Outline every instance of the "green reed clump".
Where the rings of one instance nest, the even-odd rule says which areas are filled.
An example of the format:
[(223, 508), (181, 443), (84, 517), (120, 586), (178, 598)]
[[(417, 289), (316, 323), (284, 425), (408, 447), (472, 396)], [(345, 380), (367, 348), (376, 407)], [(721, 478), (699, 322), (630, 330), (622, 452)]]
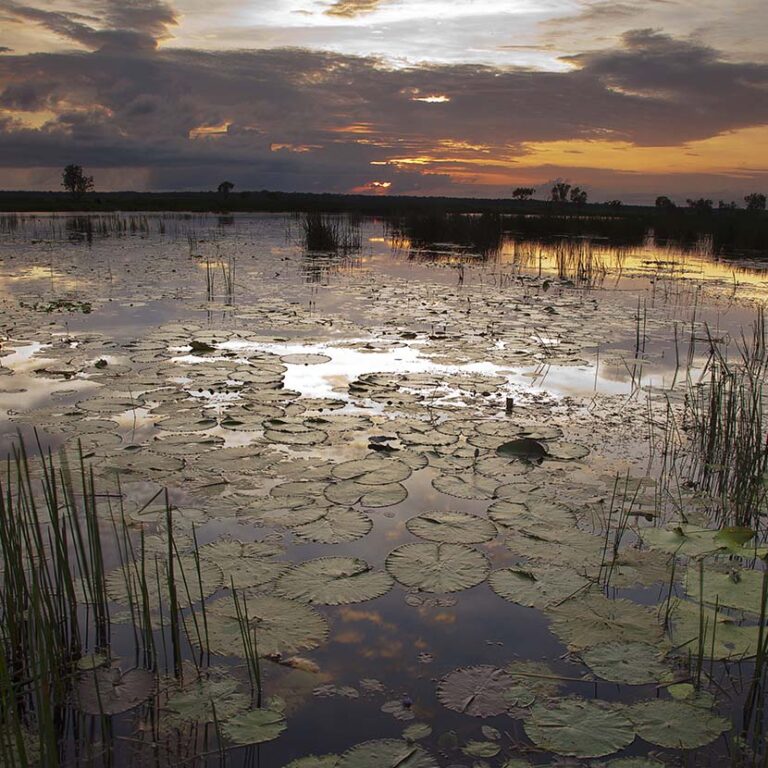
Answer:
[(315, 212), (305, 213), (301, 221), (301, 227), (303, 244), (306, 250), (314, 252), (347, 252), (358, 250), (362, 247), (362, 236), (360, 226), (349, 219)]
[(768, 359), (764, 313), (761, 308), (754, 323), (751, 338), (741, 337), (738, 359), (730, 362), (721, 351), (716, 341), (709, 336), (710, 355), (705, 371), (705, 378), (698, 384), (689, 383), (686, 401), (689, 428), (692, 433), (693, 465), (691, 474), (697, 485), (716, 501), (718, 522), (722, 525), (744, 526), (761, 530), (768, 497), (768, 423), (764, 413)]

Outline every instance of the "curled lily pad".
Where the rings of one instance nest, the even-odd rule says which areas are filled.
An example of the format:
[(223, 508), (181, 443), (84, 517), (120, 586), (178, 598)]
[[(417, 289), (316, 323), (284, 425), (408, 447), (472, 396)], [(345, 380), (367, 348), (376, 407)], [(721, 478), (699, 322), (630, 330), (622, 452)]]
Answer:
[(334, 467), (332, 471), (333, 477), (339, 480), (352, 480), (361, 485), (368, 485), (377, 486), (398, 483), (408, 478), (411, 473), (410, 467), (403, 462), (395, 459), (373, 457), (345, 462)]
[(287, 726), (283, 713), (269, 708), (259, 708), (238, 714), (223, 723), (223, 732), (228, 739), (236, 744), (241, 745), (255, 744), (270, 741), (276, 738), (284, 731)]
[(386, 569), (403, 585), (429, 592), (455, 592), (475, 586), (485, 580), (490, 570), (488, 559), (481, 552), (462, 544), (423, 542), (402, 545), (389, 554), (386, 560)]
[(391, 588), (393, 581), (387, 573), (373, 570), (364, 560), (351, 557), (322, 557), (302, 563), (294, 567), (278, 580), (275, 588), (277, 593), (289, 598), (317, 604), (336, 605), (355, 603), (373, 599), (386, 593)]
[(391, 739), (384, 739), (365, 742), (353, 747), (342, 755), (338, 763), (338, 768), (437, 768), (437, 762), (422, 748), (406, 741)]
[(534, 463), (538, 463), (548, 456), (548, 451), (546, 447), (537, 440), (530, 438), (524, 437), (503, 443), (496, 448), (496, 452), (498, 456), (510, 458), (515, 458)]
[(493, 523), (484, 518), (458, 511), (435, 511), (423, 513), (409, 520), (406, 524), (409, 531), (415, 535), (431, 541), (468, 544), (488, 541), (496, 536), (497, 531)]
[(504, 713), (509, 708), (505, 693), (515, 682), (514, 678), (504, 670), (485, 665), (456, 669), (443, 678), (438, 685), (437, 696), (440, 702), (449, 709), (476, 717), (489, 717)]
[(644, 643), (634, 642), (617, 642), (598, 645), (583, 652), (581, 656), (585, 664), (600, 678), (614, 682), (635, 685), (647, 684), (671, 679), (672, 671), (668, 665), (664, 664), (656, 647)]
[(639, 702), (627, 708), (627, 714), (634, 725), (638, 735), (646, 741), (659, 746), (675, 749), (695, 749), (710, 743), (731, 728), (730, 724), (725, 718), (701, 708), (678, 701), (658, 700)]
[(601, 702), (574, 698), (567, 698), (547, 706), (539, 704), (533, 708), (530, 718), (524, 724), (526, 734), (537, 746), (560, 755), (586, 758), (606, 756), (629, 746), (636, 737), (633, 724), (618, 707)]

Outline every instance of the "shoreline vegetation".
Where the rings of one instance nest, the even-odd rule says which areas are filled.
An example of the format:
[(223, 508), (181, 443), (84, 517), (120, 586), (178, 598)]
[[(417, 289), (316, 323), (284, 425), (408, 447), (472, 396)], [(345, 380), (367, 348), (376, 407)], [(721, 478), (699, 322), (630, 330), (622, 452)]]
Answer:
[(536, 237), (580, 236), (605, 237), (627, 244), (639, 244), (651, 233), (658, 241), (673, 240), (686, 244), (702, 243), (715, 252), (745, 253), (768, 256), (768, 211), (725, 208), (702, 209), (695, 206), (668, 207), (587, 203), (581, 204), (535, 200), (400, 196), (383, 196), (274, 192), (263, 190), (223, 194), (215, 192), (92, 192), (77, 196), (62, 192), (26, 192), (0, 191), (0, 213), (100, 213), (127, 212), (234, 215), (240, 213), (312, 213), (380, 216), (390, 219), (396, 229), (445, 231), (446, 223), (455, 225), (463, 213), (479, 215), (484, 222), (473, 225), (474, 229), (487, 225), (513, 236)]

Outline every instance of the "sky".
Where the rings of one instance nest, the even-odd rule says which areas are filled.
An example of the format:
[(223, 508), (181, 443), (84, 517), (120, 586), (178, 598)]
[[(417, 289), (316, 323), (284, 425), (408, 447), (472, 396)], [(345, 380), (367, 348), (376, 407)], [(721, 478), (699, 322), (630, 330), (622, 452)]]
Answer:
[(57, 189), (64, 164), (77, 163), (94, 176), (97, 190), (206, 190), (227, 179), (239, 190), (265, 190), (506, 197), (518, 186), (535, 187), (544, 198), (554, 182), (564, 180), (589, 190), (591, 200), (653, 201), (658, 194), (740, 201), (747, 192), (768, 190), (768, 3), (759, 0), (246, 0), (0, 0), (0, 189)]

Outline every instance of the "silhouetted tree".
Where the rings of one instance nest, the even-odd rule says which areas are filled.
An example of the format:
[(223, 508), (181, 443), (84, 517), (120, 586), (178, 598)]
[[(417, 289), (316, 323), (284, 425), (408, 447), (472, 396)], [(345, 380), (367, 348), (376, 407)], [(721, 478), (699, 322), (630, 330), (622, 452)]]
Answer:
[(750, 193), (744, 197), (747, 210), (754, 211), (765, 210), (767, 201), (766, 195), (762, 193)]
[(667, 196), (658, 196), (655, 201), (655, 206), (660, 209), (667, 210), (671, 210), (676, 208), (676, 204)]
[(606, 202), (606, 206), (614, 208), (618, 208), (622, 207), (623, 203), (622, 201), (618, 199), (614, 199)]
[(698, 199), (687, 199), (687, 205), (698, 212), (708, 212), (712, 211), (713, 207), (713, 200), (704, 198), (700, 198)]
[(554, 202), (567, 202), (569, 192), (571, 189), (571, 185), (564, 182), (556, 182), (552, 188), (551, 193), (551, 200)]
[(94, 188), (93, 177), (84, 175), (82, 166), (73, 164), (65, 166), (62, 175), (62, 186), (71, 193), (73, 197), (79, 197)]
[(735, 201), (727, 202), (723, 200), (719, 200), (718, 205), (718, 210), (735, 210), (739, 207)]
[(576, 186), (571, 189), (569, 194), (570, 202), (579, 206), (586, 204), (588, 198), (588, 194), (586, 190), (582, 190), (580, 187)]
[(231, 192), (235, 185), (228, 181), (224, 181), (219, 184), (217, 189), (218, 193), (224, 196), (228, 196), (230, 192)]
[(535, 188), (523, 187), (518, 187), (513, 190), (512, 195), (513, 198), (523, 200), (527, 200), (531, 198), (535, 192)]

